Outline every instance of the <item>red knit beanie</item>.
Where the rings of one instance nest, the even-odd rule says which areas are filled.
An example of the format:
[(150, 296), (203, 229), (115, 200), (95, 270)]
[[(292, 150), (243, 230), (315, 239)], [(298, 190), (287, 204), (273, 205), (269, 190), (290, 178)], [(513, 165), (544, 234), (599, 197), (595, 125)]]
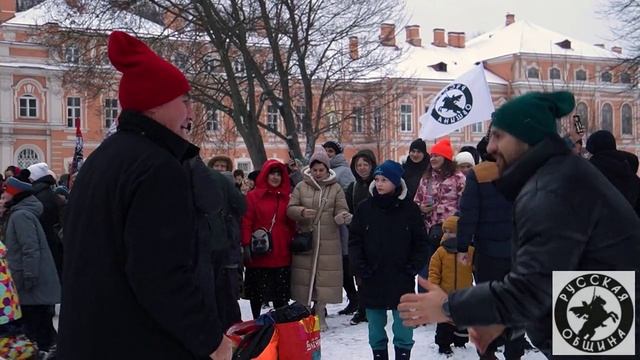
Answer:
[(434, 145), (431, 148), (431, 152), (430, 150), (431, 155), (439, 155), (449, 160), (453, 160), (453, 150), (449, 139), (447, 138), (446, 138), (439, 141)]
[(190, 86), (186, 78), (179, 69), (156, 54), (145, 44), (139, 40), (121, 31), (113, 31), (109, 37), (108, 42), (108, 57), (115, 68), (122, 73), (119, 89), (119, 100), (123, 110), (145, 111), (166, 103), (190, 91)]

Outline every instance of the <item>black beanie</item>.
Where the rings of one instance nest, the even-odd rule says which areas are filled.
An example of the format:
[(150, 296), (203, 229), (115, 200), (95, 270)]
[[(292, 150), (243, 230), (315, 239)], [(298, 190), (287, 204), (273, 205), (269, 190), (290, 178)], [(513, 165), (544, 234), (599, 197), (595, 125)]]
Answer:
[(336, 152), (334, 153), (339, 154), (343, 152), (342, 146), (337, 142), (333, 141), (328, 141), (324, 143), (322, 147), (325, 148), (331, 148)]
[(410, 151), (414, 149), (421, 151), (423, 154), (427, 155), (427, 147), (425, 142), (420, 138), (415, 140), (410, 144), (409, 152)]
[(616, 142), (615, 138), (612, 133), (606, 130), (599, 130), (591, 135), (587, 140), (586, 148), (588, 152), (595, 155), (596, 154), (603, 151), (607, 151), (616, 150)]
[(255, 170), (255, 171), (250, 172), (247, 176), (248, 179), (254, 181), (254, 182), (256, 181), (260, 171), (259, 170)]

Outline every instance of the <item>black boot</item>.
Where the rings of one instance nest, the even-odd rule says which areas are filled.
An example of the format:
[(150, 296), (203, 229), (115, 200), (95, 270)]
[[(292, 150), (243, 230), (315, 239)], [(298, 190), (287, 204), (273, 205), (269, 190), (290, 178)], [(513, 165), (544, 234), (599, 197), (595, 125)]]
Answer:
[(340, 315), (350, 315), (354, 313), (358, 308), (357, 301), (349, 301), (348, 305), (342, 310), (341, 310), (337, 313)]
[(364, 312), (357, 311), (350, 321), (351, 326), (352, 325), (356, 325), (362, 322), (367, 322), (366, 313)]
[(408, 360), (410, 359), (411, 349), (407, 349), (396, 347), (394, 347), (395, 353), (395, 359), (398, 360)]
[(382, 349), (384, 350), (373, 350), (373, 359), (376, 360), (388, 360), (388, 350), (386, 349)]

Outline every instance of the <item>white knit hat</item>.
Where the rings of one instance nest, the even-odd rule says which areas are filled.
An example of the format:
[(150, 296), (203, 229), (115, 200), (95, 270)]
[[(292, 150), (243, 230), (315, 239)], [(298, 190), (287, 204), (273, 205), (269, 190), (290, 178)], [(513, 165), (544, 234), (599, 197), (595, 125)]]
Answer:
[(34, 164), (30, 166), (27, 168), (30, 172), (31, 174), (29, 178), (33, 181), (36, 181), (41, 178), (45, 176), (50, 175), (49, 172), (49, 168), (47, 164), (43, 162), (35, 164)]
[(456, 155), (454, 159), (455, 159), (455, 161), (458, 165), (467, 164), (474, 166), (476, 165), (472, 154), (468, 152), (464, 151), (466, 152), (461, 152)]

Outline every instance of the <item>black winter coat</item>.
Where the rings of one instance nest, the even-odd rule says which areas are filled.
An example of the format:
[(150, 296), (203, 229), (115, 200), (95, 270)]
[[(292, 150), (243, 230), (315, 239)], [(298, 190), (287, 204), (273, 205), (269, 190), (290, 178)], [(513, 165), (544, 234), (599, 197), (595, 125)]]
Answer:
[(585, 160), (573, 155), (558, 135), (544, 140), (530, 150), (503, 175), (498, 184), (498, 188), (508, 200), (514, 201), (514, 217), (513, 252), (511, 272), (501, 281), (483, 283), (471, 288), (458, 291), (449, 295), (450, 310), (454, 322), (459, 326), (502, 324), (513, 327), (524, 327), (534, 345), (550, 357), (552, 344), (552, 270), (633, 270), (637, 272), (640, 268), (640, 221), (624, 197), (609, 183), (605, 177)]
[[(372, 151), (364, 149), (360, 151), (353, 156), (350, 165), (351, 171), (356, 180), (348, 186), (345, 192), (348, 207), (350, 213), (354, 214), (360, 204), (371, 196), (369, 190), (369, 186), (374, 179), (373, 173), (377, 165), (376, 162), (375, 156)], [(367, 179), (363, 179), (357, 172), (355, 167), (358, 159), (363, 157), (367, 158), (371, 164), (371, 169), (369, 177)]]
[(475, 247), (475, 252), (484, 255), (499, 258), (510, 258), (511, 254), (512, 219), (512, 205), (497, 189), (493, 182), (495, 178), (492, 173), (497, 171), (495, 163), (482, 163), (477, 166), (466, 175), (465, 188), (460, 201), (460, 216), (457, 231), (457, 250), (461, 252), (467, 252), (469, 245), (473, 243)]
[(416, 163), (411, 160), (409, 156), (407, 157), (406, 161), (403, 165), (404, 172), (403, 177), (406, 183), (407, 189), (408, 187), (407, 199), (413, 200), (417, 191), (420, 181), (424, 174), (429, 164), (430, 158), (428, 153), (420, 163)]
[(633, 172), (627, 160), (627, 156), (623, 152), (616, 150), (602, 151), (595, 154), (589, 160), (622, 194), (633, 207), (637, 208), (640, 201), (640, 182), (637, 175)]
[(366, 200), (358, 207), (351, 225), (351, 235), (349, 243), (349, 251), (352, 271), (363, 280), (359, 295), (364, 307), (375, 309), (396, 309), (401, 295), (415, 292), (415, 275), (427, 264), (428, 246), (422, 218), (418, 206), (412, 201), (406, 198), (407, 190), (403, 181), (403, 188), (400, 194), (385, 196), (376, 195)]
[(56, 269), (60, 278), (62, 275), (63, 253), (61, 238), (58, 235), (58, 231), (61, 227), (60, 221), (61, 217), (60, 215), (61, 207), (57, 195), (56, 196), (51, 187), (56, 185), (56, 181), (50, 174), (37, 180), (33, 184), (32, 191), (35, 196), (43, 205), (43, 212), (39, 218), (55, 263)]
[(199, 261), (198, 255), (201, 251), (196, 235), (195, 213), (188, 160), (198, 155), (199, 149), (156, 122), (140, 114), (124, 111), (119, 118), (119, 131), (104, 141), (87, 159), (75, 182), (68, 207), (65, 228), (65, 266), (59, 336), (59, 357), (66, 360), (157, 359), (206, 359), (218, 346), (222, 338), (222, 330), (214, 297), (208, 295), (213, 292), (213, 282), (204, 282), (199, 275), (211, 270), (211, 262)]

